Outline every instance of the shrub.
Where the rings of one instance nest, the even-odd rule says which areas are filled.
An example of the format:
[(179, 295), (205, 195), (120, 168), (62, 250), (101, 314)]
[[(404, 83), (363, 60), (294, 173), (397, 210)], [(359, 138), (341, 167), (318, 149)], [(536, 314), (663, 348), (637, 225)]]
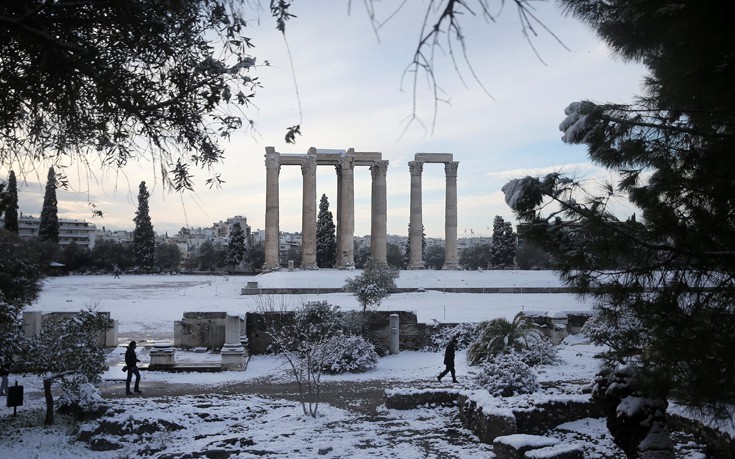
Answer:
[(558, 361), (556, 350), (539, 329), (535, 327), (533, 323), (527, 320), (526, 316), (521, 312), (516, 315), (512, 322), (500, 317), (487, 322), (483, 322), (478, 325), (478, 339), (470, 345), (468, 352), (468, 360), (474, 365), (491, 361), (497, 356), (514, 352), (522, 355), (528, 365), (535, 365), (541, 363), (552, 363)]
[(363, 372), (373, 369), (377, 366), (378, 356), (372, 344), (364, 338), (360, 336), (335, 336), (327, 342), (328, 355), (323, 362), (323, 371), (327, 373), (336, 374), (350, 372)]
[(79, 415), (96, 411), (101, 406), (104, 401), (97, 386), (89, 381), (84, 375), (78, 374), (72, 374), (61, 380), (61, 394), (58, 399), (59, 411), (63, 413), (73, 413)]
[(467, 348), (479, 338), (478, 325), (474, 323), (462, 323), (451, 326), (441, 326), (438, 322), (434, 321), (433, 325), (433, 329), (430, 336), (429, 342), (422, 350), (428, 352), (436, 352), (445, 349), (452, 337), (457, 336), (456, 350), (461, 350)]
[(535, 372), (523, 361), (522, 356), (517, 353), (511, 353), (499, 355), (491, 361), (483, 363), (475, 374), (473, 380), (479, 387), (487, 390), (491, 395), (504, 397), (535, 392), (539, 386)]

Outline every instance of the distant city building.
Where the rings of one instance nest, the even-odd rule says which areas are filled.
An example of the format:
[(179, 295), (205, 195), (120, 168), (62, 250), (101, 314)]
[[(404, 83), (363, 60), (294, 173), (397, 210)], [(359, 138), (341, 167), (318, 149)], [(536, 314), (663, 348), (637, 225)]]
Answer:
[[(58, 245), (63, 247), (69, 245), (73, 242), (80, 246), (86, 246), (91, 249), (95, 246), (96, 226), (92, 223), (81, 220), (59, 218), (59, 240)], [(18, 218), (18, 232), (19, 236), (26, 239), (37, 238), (40, 226), (40, 218), (21, 214)], [(4, 219), (0, 218), (0, 227), (4, 225)]]
[(99, 241), (103, 240), (116, 242), (122, 244), (132, 244), (133, 240), (133, 231), (121, 230), (106, 230), (104, 226), (102, 229), (96, 231), (96, 240)]
[(186, 260), (195, 256), (201, 245), (206, 242), (211, 242), (216, 245), (217, 244), (228, 245), (230, 234), (233, 225), (238, 222), (242, 228), (247, 245), (251, 239), (251, 229), (247, 222), (247, 218), (239, 215), (212, 224), (210, 228), (190, 228), (184, 227), (175, 235), (168, 240), (173, 241), (177, 246), (182, 256), (182, 263)]

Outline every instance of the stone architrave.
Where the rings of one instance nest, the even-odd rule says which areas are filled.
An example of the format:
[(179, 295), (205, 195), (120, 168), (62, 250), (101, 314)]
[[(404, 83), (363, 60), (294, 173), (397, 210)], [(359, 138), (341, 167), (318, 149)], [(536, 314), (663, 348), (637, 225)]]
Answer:
[(280, 156), (273, 147), (266, 147), (265, 163), (266, 167), (266, 204), (265, 227), (265, 258), (263, 268), (264, 273), (280, 269), (279, 256), (279, 186)]
[(317, 269), (316, 258), (316, 222), (317, 218), (316, 205), (316, 172), (317, 164), (316, 149), (311, 147), (301, 166), (303, 178), (302, 215), (302, 269)]
[(459, 162), (452, 161), (445, 163), (446, 187), (445, 210), (445, 262), (442, 269), (447, 270), (455, 270), (459, 269), (457, 254), (457, 171)]
[(410, 256), (408, 269), (424, 269), (422, 243), (423, 236), (422, 209), (422, 182), (423, 162), (419, 161), (411, 161), (408, 163), (411, 176), (410, 189), (410, 231), (409, 238)]
[(338, 217), (338, 229), (337, 266), (343, 269), (348, 269), (354, 267), (354, 249), (353, 245), (354, 237), (354, 159), (353, 150), (349, 149), (348, 151), (342, 158), (339, 165), (340, 179)]
[(374, 261), (383, 264), (387, 264), (387, 203), (386, 180), (388, 165), (388, 160), (381, 160), (375, 162), (370, 168), (372, 179), (371, 210), (371, 256)]

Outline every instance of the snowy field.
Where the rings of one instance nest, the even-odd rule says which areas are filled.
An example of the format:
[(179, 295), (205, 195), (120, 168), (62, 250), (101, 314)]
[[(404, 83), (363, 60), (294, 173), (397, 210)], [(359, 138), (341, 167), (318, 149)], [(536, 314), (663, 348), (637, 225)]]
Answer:
[[(77, 441), (76, 432), (100, 427), (96, 420), (77, 424), (59, 415), (55, 427), (43, 428), (42, 385), (38, 378), (11, 374), (11, 385), (17, 382), (25, 387), (25, 403), (14, 418), (11, 408), (1, 407), (4, 433), (0, 438), (0, 457), (71, 458), (130, 458), (227, 457), (226, 453), (210, 457), (203, 452), (236, 451), (230, 458), (278, 457), (289, 458), (455, 458), (494, 457), (491, 445), (483, 444), (459, 422), (456, 408), (424, 408), (406, 411), (390, 410), (381, 405), (373, 416), (322, 402), (317, 420), (303, 415), (300, 403), (259, 394), (259, 388), (284, 382), (283, 364), (274, 356), (253, 356), (245, 372), (185, 373), (143, 372), (143, 396), (123, 398), (124, 386), (120, 369), (124, 349), (120, 347), (109, 354), (110, 369), (105, 373), (101, 390), (111, 409), (106, 418), (135, 428), (163, 420), (182, 427), (151, 436), (136, 431), (116, 437), (124, 446), (114, 451), (91, 451), (87, 442)], [(141, 342), (173, 339), (173, 322), (189, 311), (224, 311), (238, 315), (257, 308), (256, 297), (239, 295), (247, 281), (258, 281), (261, 287), (336, 287), (358, 272), (324, 270), (312, 272), (283, 272), (251, 277), (195, 276), (77, 276), (47, 279), (38, 302), (27, 310), (52, 311), (75, 311), (92, 304), (118, 321), (121, 346), (133, 339)], [(380, 309), (415, 311), (422, 322), (473, 322), (500, 317), (512, 318), (520, 310), (549, 311), (589, 310), (591, 306), (565, 294), (456, 294), (425, 292), (390, 296)], [(376, 370), (360, 374), (324, 376), (325, 390), (332, 384), (381, 385), (385, 387), (418, 389), (444, 387), (469, 389), (469, 369), (463, 352), (457, 352), (458, 385), (436, 383), (436, 374), (443, 368), (441, 352), (403, 352), (380, 359)], [(509, 271), (469, 272), (402, 271), (398, 287), (472, 286), (477, 287), (559, 286), (553, 273)], [(559, 347), (564, 364), (537, 368), (539, 380), (572, 397), (579, 396), (599, 365), (594, 357), (600, 350), (576, 336)], [(560, 426), (552, 434), (561, 441), (581, 444), (589, 458), (623, 458), (607, 432), (603, 419), (586, 419)], [(326, 300), (347, 310), (358, 306), (350, 294), (289, 297), (294, 306), (308, 300)], [(677, 458), (704, 458), (701, 446), (688, 437), (678, 440)], [(177, 362), (220, 361), (217, 354), (177, 352)], [(140, 346), (139, 356), (145, 365), (149, 359), (148, 350)], [(350, 398), (349, 390), (340, 396)]]
[[(360, 271), (328, 270), (271, 273), (252, 277), (236, 276), (171, 275), (145, 276), (124, 275), (116, 280), (113, 275), (60, 277), (47, 279), (38, 301), (26, 310), (50, 311), (78, 311), (88, 306), (94, 306), (103, 311), (109, 311), (113, 319), (117, 320), (120, 340), (124, 342), (134, 339), (141, 341), (173, 340), (173, 322), (182, 318), (184, 312), (211, 311), (242, 315), (257, 309), (258, 297), (239, 294), (247, 283), (255, 281), (262, 288), (326, 288), (343, 286), (346, 278), (358, 275)], [(498, 317), (512, 318), (518, 311), (565, 311), (590, 310), (591, 306), (568, 294), (463, 294), (428, 291), (420, 293), (390, 295), (380, 306), (380, 310), (404, 310), (416, 312), (419, 322), (477, 322)], [(397, 287), (560, 287), (559, 279), (550, 271), (428, 271), (402, 271), (397, 283)], [(347, 292), (323, 295), (296, 295), (284, 297), (285, 301), (296, 306), (306, 301), (325, 300), (346, 310), (358, 309), (359, 305), (353, 296)]]

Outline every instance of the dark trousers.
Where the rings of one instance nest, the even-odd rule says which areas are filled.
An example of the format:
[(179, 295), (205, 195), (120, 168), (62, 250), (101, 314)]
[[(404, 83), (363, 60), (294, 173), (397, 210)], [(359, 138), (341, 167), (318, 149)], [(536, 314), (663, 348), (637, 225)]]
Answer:
[(454, 365), (446, 365), (446, 368), (443, 372), (439, 374), (438, 379), (441, 380), (446, 374), (451, 372), (453, 382), (457, 382), (456, 378), (455, 369)]
[(139, 370), (136, 365), (132, 367), (128, 367), (126, 385), (126, 393), (130, 393), (130, 385), (133, 374), (135, 374), (136, 378), (134, 388), (135, 391), (139, 391), (140, 374)]

